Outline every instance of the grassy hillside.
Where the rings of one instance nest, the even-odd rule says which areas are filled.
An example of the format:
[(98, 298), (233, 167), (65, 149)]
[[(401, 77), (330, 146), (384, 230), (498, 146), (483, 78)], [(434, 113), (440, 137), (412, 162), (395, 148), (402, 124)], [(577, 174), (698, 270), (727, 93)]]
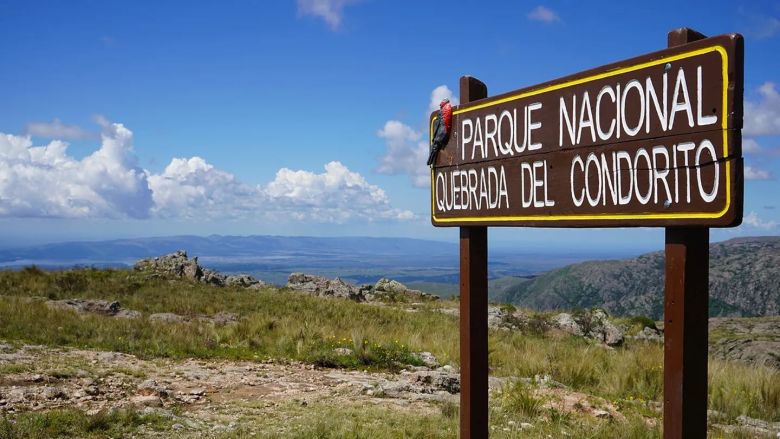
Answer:
[[(586, 262), (567, 266), (544, 274), (530, 280), (505, 289), (494, 296), (494, 300), (542, 310), (584, 308), (600, 306), (617, 315), (646, 315), (658, 320), (662, 318), (663, 306), (664, 256), (662, 252), (656, 252), (630, 259)], [(710, 245), (710, 316), (756, 316), (780, 314), (780, 237), (741, 238)]]
[[(459, 365), (457, 319), (441, 310), (458, 306), (456, 302), (445, 301), (413, 306), (408, 304), (366, 305), (343, 300), (317, 298), (290, 291), (218, 288), (177, 279), (151, 278), (134, 271), (86, 269), (52, 272), (29, 268), (19, 272), (0, 272), (0, 341), (19, 347), (24, 344), (127, 353), (158, 365), (190, 359), (213, 361), (281, 362), (298, 361), (320, 367), (361, 371), (392, 372), (422, 364), (413, 352), (431, 352), (444, 364)], [(549, 314), (528, 312), (529, 324), (519, 331), (490, 331), (489, 363), (493, 374), (509, 383), (491, 396), (491, 422), (495, 437), (539, 437), (660, 438), (660, 400), (662, 392), (662, 347), (657, 344), (630, 340), (618, 349), (608, 349), (585, 339), (542, 328)], [(397, 405), (383, 408), (348, 403), (336, 406), (322, 400), (303, 408), (299, 403), (279, 404), (263, 415), (243, 415), (242, 428), (217, 437), (245, 437), (251, 431), (275, 431), (274, 437), (453, 437), (457, 429), (457, 405), (433, 402), (430, 409), (410, 412)], [(176, 436), (169, 421), (145, 412), (101, 412), (96, 415), (70, 408), (39, 412), (5, 413), (0, 406), (0, 438), (25, 437), (106, 437), (146, 430), (151, 435)], [(722, 422), (733, 423), (741, 415), (769, 421), (780, 421), (780, 374), (774, 369), (711, 359), (710, 382), (710, 407), (722, 413)], [(142, 312), (141, 318), (129, 319), (77, 313), (48, 306), (48, 300), (90, 298), (120, 301), (123, 308)], [(15, 363), (0, 359), (0, 385), (5, 376), (35, 373), (66, 379), (76, 372), (62, 372), (66, 355), (56, 354), (61, 364)], [(597, 406), (616, 407), (621, 416), (604, 419), (558, 405), (552, 394), (558, 391), (582, 395)], [(199, 316), (213, 316), (227, 311), (239, 317), (237, 325), (218, 325)], [(163, 312), (193, 317), (187, 322), (152, 321), (148, 315)], [(183, 403), (176, 410), (182, 417), (195, 407)], [(350, 348), (349, 355), (334, 355), (335, 348)], [(556, 383), (552, 390), (542, 393), (542, 383)], [(713, 426), (712, 435), (726, 434)], [(379, 394), (375, 404), (383, 403)]]

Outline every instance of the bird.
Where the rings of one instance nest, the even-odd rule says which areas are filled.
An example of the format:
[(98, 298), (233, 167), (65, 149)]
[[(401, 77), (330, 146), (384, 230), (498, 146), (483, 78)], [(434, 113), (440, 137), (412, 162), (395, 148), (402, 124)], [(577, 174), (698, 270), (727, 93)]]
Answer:
[(433, 132), (431, 139), (430, 152), (427, 162), (427, 166), (432, 166), (435, 161), (439, 151), (446, 146), (450, 134), (452, 122), (452, 108), (449, 99), (444, 98), (439, 105), (440, 109), (438, 110), (436, 119), (434, 123)]

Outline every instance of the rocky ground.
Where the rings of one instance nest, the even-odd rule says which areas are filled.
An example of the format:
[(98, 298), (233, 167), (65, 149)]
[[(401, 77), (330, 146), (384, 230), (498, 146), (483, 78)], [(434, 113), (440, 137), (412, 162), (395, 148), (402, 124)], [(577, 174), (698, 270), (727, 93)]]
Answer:
[(780, 370), (780, 316), (757, 318), (711, 318), (709, 322), (710, 334), (710, 352), (714, 357), (729, 360), (734, 360), (754, 364), (762, 364)]
[[(333, 406), (368, 405), (388, 410), (427, 413), (439, 412), (444, 404), (457, 405), (460, 388), (458, 372), (450, 366), (409, 368), (396, 374), (318, 368), (303, 363), (266, 361), (146, 360), (122, 353), (25, 345), (17, 347), (0, 341), (0, 412), (8, 414), (25, 411), (41, 411), (59, 408), (77, 408), (91, 415), (102, 410), (133, 407), (145, 414), (154, 414), (170, 419), (170, 431), (157, 431), (140, 426), (139, 437), (211, 437), (240, 430), (250, 436), (273, 436), (273, 428), (284, 429), (283, 423), (270, 426), (255, 420), (276, 417), (293, 407), (305, 411), (309, 405), (326, 404)], [(621, 420), (623, 416), (616, 405), (604, 399), (571, 390), (544, 377), (523, 380), (533, 389), (534, 395), (545, 400), (544, 408), (597, 418)], [(763, 437), (767, 434), (780, 435), (780, 423), (769, 423), (741, 416), (737, 426), (720, 426), (725, 431), (735, 428), (748, 429)], [(497, 396), (513, 379), (490, 377), (490, 390)], [(649, 426), (658, 422), (657, 415), (645, 418)], [(660, 403), (648, 408), (661, 413)]]
[[(77, 408), (91, 414), (104, 410), (133, 406), (145, 413), (155, 413), (173, 419), (172, 430), (182, 436), (229, 432), (241, 426), (246, 432), (268, 434), (267, 426), (247, 424), (244, 420), (270, 416), (289, 404), (305, 408), (309, 404), (325, 403), (331, 405), (368, 404), (394, 410), (411, 410), (417, 412), (438, 412), (443, 404), (458, 403), (460, 387), (458, 372), (450, 366), (409, 368), (396, 374), (316, 368), (303, 363), (187, 360), (145, 360), (121, 353), (24, 345), (15, 347), (7, 343), (0, 343), (0, 411), (9, 414), (24, 411), (39, 411), (58, 408)], [(543, 376), (534, 381), (536, 396), (545, 396), (545, 404), (558, 410), (590, 415), (597, 418), (622, 418), (621, 413), (609, 401), (566, 389)], [(490, 378), (491, 389), (498, 392), (510, 379)], [(146, 431), (144, 436), (168, 436), (171, 432)]]

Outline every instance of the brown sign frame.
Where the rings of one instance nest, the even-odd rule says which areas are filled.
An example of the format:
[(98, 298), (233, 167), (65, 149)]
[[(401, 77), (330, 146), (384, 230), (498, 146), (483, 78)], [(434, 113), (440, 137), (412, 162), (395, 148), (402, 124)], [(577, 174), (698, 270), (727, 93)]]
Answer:
[[(648, 54), (589, 70), (534, 86), (471, 102), (455, 107), (453, 113), (453, 133), (431, 169), (431, 220), (433, 225), (442, 227), (463, 226), (596, 227), (626, 227), (690, 225), (717, 227), (732, 227), (741, 223), (744, 186), (741, 145), (743, 66), (743, 39), (737, 33), (703, 39), (689, 44)], [(686, 211), (667, 206), (632, 206), (634, 210), (603, 212), (593, 206), (558, 212), (556, 207), (526, 214), (488, 213), (470, 210), (466, 215), (459, 212), (437, 214), (436, 195), (437, 188), (436, 172), (443, 170), (459, 170), (477, 166), (495, 165), (533, 158), (535, 154), (525, 154), (512, 157), (466, 160), (457, 157), (458, 121), (461, 115), (551, 93), (569, 89), (576, 91), (593, 82), (647, 69), (663, 67), (669, 63), (681, 62), (712, 53), (720, 55), (721, 77), (718, 98), (720, 110), (718, 124), (707, 130), (690, 128), (668, 133), (642, 133), (626, 142), (598, 142), (536, 154), (544, 157), (573, 155), (599, 151), (645, 140), (680, 139), (688, 136), (717, 135), (714, 148), (719, 148), (718, 155), (709, 165), (722, 163), (724, 170), (720, 178), (725, 188), (715, 201), (716, 209)], [(435, 120), (435, 112), (431, 117), (431, 129)], [(567, 183), (561, 180), (550, 186)], [(705, 169), (706, 162), (696, 170)]]

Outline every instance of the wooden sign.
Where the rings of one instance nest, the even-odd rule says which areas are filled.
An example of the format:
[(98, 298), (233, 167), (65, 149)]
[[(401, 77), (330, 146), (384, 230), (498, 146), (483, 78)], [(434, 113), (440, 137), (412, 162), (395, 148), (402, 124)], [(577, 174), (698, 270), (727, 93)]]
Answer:
[(689, 225), (727, 227), (741, 224), (743, 183), (741, 154), (743, 39), (734, 34), (709, 38), (602, 67), (543, 84), (484, 99), (469, 102), (454, 108), (451, 132), (446, 146), (441, 150), (431, 171), (431, 195), (432, 223), (436, 226), (505, 226), (588, 227)]

